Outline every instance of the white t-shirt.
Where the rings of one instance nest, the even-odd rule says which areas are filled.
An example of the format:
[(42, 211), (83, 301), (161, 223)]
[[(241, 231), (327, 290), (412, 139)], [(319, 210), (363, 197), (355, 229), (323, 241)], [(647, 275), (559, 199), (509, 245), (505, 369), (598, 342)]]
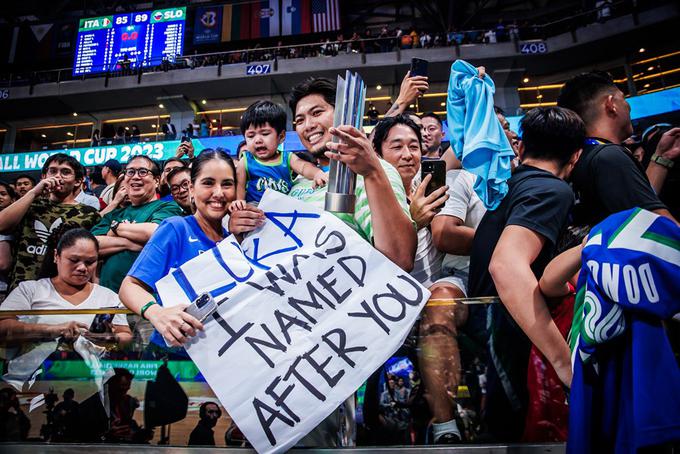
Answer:
[(111, 202), (113, 198), (113, 190), (115, 186), (115, 183), (112, 183), (104, 188), (100, 195), (101, 200), (108, 206)]
[(74, 199), (79, 203), (93, 207), (97, 210), (101, 210), (101, 205), (98, 198), (92, 195), (88, 194), (81, 190), (79, 194)]
[(442, 271), (442, 264), (445, 254), (437, 250), (434, 244), (431, 232), (429, 228), (426, 227), (421, 229), (417, 233), (417, 240), (418, 240), (413, 269), (410, 275), (424, 286), (429, 287), (433, 285), (435, 281), (441, 277)]
[[(78, 305), (74, 305), (60, 296), (49, 278), (44, 278), (39, 280), (31, 280), (22, 282), (11, 292), (0, 306), (0, 315), (2, 310), (30, 310), (53, 309), (65, 309), (69, 310), (84, 309), (120, 308), (121, 304), (117, 294), (109, 289), (93, 283), (93, 289), (87, 299)], [(83, 323), (89, 327), (94, 318), (94, 314), (57, 315), (40, 316), (40, 323), (55, 324), (64, 323), (70, 321), (75, 321)], [(121, 325), (128, 326), (125, 314), (115, 314), (113, 320), (113, 325)], [(38, 316), (20, 316), (20, 321), (27, 323), (37, 323)]]
[[(487, 210), (479, 197), (473, 189), (476, 178), (474, 174), (462, 169), (455, 169), (447, 172), (446, 181), (449, 188), (448, 190), (449, 198), (442, 209), (436, 216), (451, 216), (459, 218), (463, 221), (463, 225), (471, 228), (476, 229)], [(444, 275), (451, 275), (468, 274), (470, 257), (446, 254), (443, 261), (443, 271)]]

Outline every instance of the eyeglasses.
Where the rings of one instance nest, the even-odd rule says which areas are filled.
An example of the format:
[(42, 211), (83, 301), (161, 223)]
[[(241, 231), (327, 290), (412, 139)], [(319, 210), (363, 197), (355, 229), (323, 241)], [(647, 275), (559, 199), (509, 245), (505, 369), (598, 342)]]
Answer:
[(128, 177), (134, 177), (136, 173), (138, 176), (139, 174), (139, 177), (143, 178), (150, 174), (152, 174), (152, 170), (145, 168), (127, 168), (125, 171), (125, 175)]
[(178, 185), (170, 185), (170, 190), (171, 194), (175, 194), (179, 192), (181, 190), (185, 190), (185, 191), (189, 189), (189, 180), (184, 181)]
[(47, 169), (47, 174), (50, 176), (55, 176), (60, 175), (64, 177), (69, 177), (73, 175), (74, 175), (74, 173), (72, 169), (68, 168), (61, 168), (51, 167)]

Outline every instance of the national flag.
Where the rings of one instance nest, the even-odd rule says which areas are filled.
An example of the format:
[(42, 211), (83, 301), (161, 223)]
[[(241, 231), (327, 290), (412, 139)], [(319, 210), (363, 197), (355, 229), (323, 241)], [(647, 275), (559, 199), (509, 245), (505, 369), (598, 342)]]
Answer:
[(251, 3), (251, 39), (265, 37), (280, 36), (280, 17), (279, 0), (263, 0)]
[(281, 35), (291, 35), (312, 33), (311, 0), (282, 0), (282, 7), (281, 12), (282, 20)]
[(317, 33), (340, 29), (339, 0), (312, 0), (312, 6), (313, 32)]
[(224, 6), (222, 17), (222, 34), (221, 38), (222, 42), (229, 41), (245, 40), (251, 38), (251, 4), (229, 4)]

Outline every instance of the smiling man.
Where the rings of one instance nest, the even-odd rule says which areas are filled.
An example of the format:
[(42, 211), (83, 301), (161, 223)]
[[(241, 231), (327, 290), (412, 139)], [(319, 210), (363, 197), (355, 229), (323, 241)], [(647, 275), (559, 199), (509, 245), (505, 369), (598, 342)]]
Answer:
[(192, 214), (192, 205), (189, 191), (190, 183), (190, 176), (191, 170), (187, 167), (179, 167), (181, 168), (174, 169), (169, 173), (167, 178), (168, 184), (172, 198), (180, 207), (183, 211), (185, 216)]
[[(22, 281), (37, 279), (45, 257), (48, 238), (51, 232), (64, 222), (72, 223), (88, 229), (100, 219), (96, 209), (78, 203), (74, 196), (74, 188), (82, 184), (84, 173), (83, 168), (75, 158), (62, 153), (58, 153), (48, 158), (43, 166), (41, 181), (10, 206), (0, 212), (0, 232), (7, 233), (14, 231), (14, 237), (18, 239), (14, 247), (13, 254), (16, 258), (11, 272), (10, 291)], [(46, 192), (49, 197), (41, 197)]]
[(105, 215), (92, 231), (100, 243), (100, 256), (105, 257), (100, 276), (100, 284), (118, 293), (122, 282), (141, 250), (163, 220), (169, 217), (182, 215), (182, 209), (173, 201), (156, 200), (156, 190), (159, 184), (160, 170), (157, 164), (147, 156), (135, 156), (128, 163), (124, 172), (125, 178), (123, 183), (131, 204), (125, 207), (114, 209)]
[[(403, 269), (409, 272), (413, 267), (416, 245), (416, 233), (412, 223), (401, 177), (393, 167), (375, 154), (371, 143), (364, 133), (350, 126), (333, 127), (336, 89), (335, 83), (326, 78), (312, 78), (294, 87), (290, 104), (295, 116), (293, 123), (302, 144), (315, 158), (320, 168), (327, 172), (331, 157), (345, 163), (357, 176), (355, 213), (333, 213), (355, 230), (388, 258)], [(314, 187), (313, 181), (298, 178), (288, 195), (323, 208), (327, 188)], [(340, 143), (331, 143), (334, 136), (340, 139)]]

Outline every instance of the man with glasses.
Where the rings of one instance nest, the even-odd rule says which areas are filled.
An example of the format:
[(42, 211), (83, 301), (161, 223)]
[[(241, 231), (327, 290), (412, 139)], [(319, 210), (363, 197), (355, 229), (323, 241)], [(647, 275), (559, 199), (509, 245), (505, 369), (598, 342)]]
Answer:
[[(188, 168), (188, 161), (182, 159), (178, 157), (173, 157), (164, 162), (160, 178), (160, 186), (159, 191), (161, 200), (166, 201), (172, 201), (173, 199), (172, 195), (169, 192), (168, 181), (168, 177), (171, 171), (178, 168)], [(185, 142), (179, 146), (182, 147), (183, 144), (187, 144)]]
[(183, 215), (180, 207), (173, 201), (156, 200), (156, 191), (159, 184), (160, 170), (157, 164), (146, 156), (135, 156), (128, 162), (123, 183), (131, 205), (124, 207), (116, 207), (105, 215), (91, 231), (97, 237), (100, 247), (99, 253), (104, 259), (100, 274), (100, 284), (118, 293), (121, 283), (141, 250), (163, 220), (169, 217)]
[[(23, 281), (37, 279), (48, 249), (47, 242), (49, 236), (58, 226), (65, 222), (85, 228), (91, 228), (100, 218), (97, 209), (77, 203), (74, 196), (74, 188), (82, 184), (84, 173), (83, 168), (75, 158), (62, 153), (58, 153), (48, 158), (43, 166), (41, 181), (10, 206), (0, 212), (0, 232), (5, 233), (13, 232), (16, 239), (13, 254), (15, 258), (11, 273), (9, 291)], [(47, 193), (47, 197), (41, 196)]]
[(187, 167), (180, 167), (172, 170), (168, 175), (167, 180), (171, 195), (173, 199), (182, 209), (185, 215), (191, 215), (192, 213), (191, 200), (189, 192), (190, 182), (190, 176), (191, 170)]

